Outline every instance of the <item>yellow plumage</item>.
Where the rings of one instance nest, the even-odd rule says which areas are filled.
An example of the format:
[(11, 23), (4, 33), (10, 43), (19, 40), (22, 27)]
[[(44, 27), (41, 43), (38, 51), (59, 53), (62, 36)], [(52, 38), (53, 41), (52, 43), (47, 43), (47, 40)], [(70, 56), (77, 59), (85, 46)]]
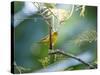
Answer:
[[(58, 34), (57, 32), (52, 32), (51, 37), (53, 47), (54, 46), (57, 40)], [(44, 37), (40, 42), (48, 45), (50, 44), (50, 39), (49, 35), (48, 35)]]

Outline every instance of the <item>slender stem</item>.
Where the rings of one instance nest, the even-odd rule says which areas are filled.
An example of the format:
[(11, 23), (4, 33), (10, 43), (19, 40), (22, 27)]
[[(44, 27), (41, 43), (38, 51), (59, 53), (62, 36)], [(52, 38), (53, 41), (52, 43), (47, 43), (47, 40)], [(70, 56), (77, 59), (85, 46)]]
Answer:
[(21, 71), (17, 65), (15, 61), (14, 64), (14, 65), (20, 74), (21, 74)]
[(72, 8), (70, 14), (67, 19), (68, 20), (72, 15), (74, 11), (74, 5), (72, 5)]
[(57, 20), (59, 18), (49, 9), (51, 8), (47, 8), (52, 14), (55, 18), (56, 17)]
[[(49, 48), (50, 52), (53, 51), (52, 41), (53, 43), (52, 38), (52, 28), (51, 23), (50, 21), (49, 30), (49, 35), (50, 39), (49, 37), (50, 44), (49, 42)], [(50, 63), (54, 63), (54, 55), (50, 55)], [(52, 20), (51, 19), (51, 21), (52, 21)]]
[(48, 54), (51, 54), (49, 55), (54, 54), (64, 54), (62, 55), (67, 56), (77, 60), (78, 61), (84, 64), (85, 65), (86, 65), (91, 69), (96, 68), (94, 66), (88, 63), (77, 57), (71, 54), (62, 52), (62, 51), (57, 50), (55, 51), (54, 51)]
[[(68, 16), (63, 20), (65, 21), (61, 21), (60, 24), (63, 22), (68, 20), (68, 18), (69, 20), (72, 15), (74, 11), (74, 5), (72, 5), (72, 8), (70, 12), (69, 16)], [(66, 18), (67, 18), (67, 19), (66, 20)]]
[(49, 41), (50, 41), (49, 45), (49, 49), (53, 50), (52, 49), (52, 28), (50, 24), (49, 29), (49, 38), (50, 36)]

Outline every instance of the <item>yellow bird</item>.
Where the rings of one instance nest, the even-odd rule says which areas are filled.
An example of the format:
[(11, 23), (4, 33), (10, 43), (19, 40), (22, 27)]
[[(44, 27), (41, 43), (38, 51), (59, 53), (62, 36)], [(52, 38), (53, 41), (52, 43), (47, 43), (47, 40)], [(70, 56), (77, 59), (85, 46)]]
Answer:
[[(52, 46), (54, 46), (57, 40), (58, 34), (57, 32), (52, 32), (51, 36)], [(43, 43), (49, 45), (50, 43), (50, 36), (48, 35), (44, 37), (40, 42), (41, 43)]]

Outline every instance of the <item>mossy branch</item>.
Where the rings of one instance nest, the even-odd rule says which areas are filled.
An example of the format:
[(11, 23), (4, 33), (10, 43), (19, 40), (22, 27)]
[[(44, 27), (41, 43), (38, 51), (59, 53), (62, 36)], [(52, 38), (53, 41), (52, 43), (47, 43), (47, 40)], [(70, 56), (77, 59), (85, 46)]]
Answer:
[(51, 52), (49, 52), (50, 55), (55, 54), (61, 54), (65, 56), (67, 56), (76, 60), (82, 63), (87, 66), (91, 69), (92, 69), (96, 68), (92, 65), (88, 63), (77, 57), (72, 54), (68, 53), (64, 53), (64, 52), (59, 50), (58, 48), (57, 50), (55, 50)]

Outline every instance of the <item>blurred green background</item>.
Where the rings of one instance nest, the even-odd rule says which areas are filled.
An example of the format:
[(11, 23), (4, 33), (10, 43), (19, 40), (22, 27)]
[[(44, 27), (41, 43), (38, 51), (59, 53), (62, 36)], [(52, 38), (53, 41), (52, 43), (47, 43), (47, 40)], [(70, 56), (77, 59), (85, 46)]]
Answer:
[[(64, 50), (67, 53), (72, 53), (73, 55), (77, 55), (81, 54), (85, 52), (87, 52), (91, 53), (92, 57), (92, 58), (88, 60), (90, 60), (92, 64), (96, 62), (97, 58), (97, 36), (96, 38), (97, 34), (97, 7), (95, 6), (86, 6), (85, 11), (85, 16), (83, 17), (79, 15), (80, 13), (80, 11), (75, 11), (75, 9), (71, 17), (71, 18), (64, 22), (60, 27), (58, 31), (58, 37), (57, 42), (55, 46), (55, 49), (60, 49)], [(45, 22), (41, 16), (37, 15), (37, 13), (30, 15), (16, 26), (15, 28), (14, 26), (15, 34), (15, 53), (15, 61), (18, 66), (21, 66), (27, 68), (32, 68), (32, 71), (35, 71), (40, 69), (43, 68), (41, 63), (38, 61), (40, 57), (42, 57), (43, 54), (44, 56), (46, 52), (47, 54), (47, 49), (43, 48), (43, 51), (39, 53), (37, 53), (37, 52), (33, 46), (37, 46), (37, 42), (39, 42), (44, 36), (48, 34), (48, 26)], [(25, 3), (23, 2), (14, 2), (14, 13), (11, 13), (15, 15), (18, 13), (22, 11), (25, 5)], [(74, 66), (75, 68), (73, 69), (82, 69), (82, 64), (77, 64), (79, 65)], [(66, 7), (68, 6), (66, 3)], [(33, 53), (32, 55), (32, 51), (33, 49)], [(20, 20), (20, 17), (19, 19), (16, 20)], [(39, 44), (38, 47), (40, 46)], [(85, 58), (87, 58), (86, 56)]]

